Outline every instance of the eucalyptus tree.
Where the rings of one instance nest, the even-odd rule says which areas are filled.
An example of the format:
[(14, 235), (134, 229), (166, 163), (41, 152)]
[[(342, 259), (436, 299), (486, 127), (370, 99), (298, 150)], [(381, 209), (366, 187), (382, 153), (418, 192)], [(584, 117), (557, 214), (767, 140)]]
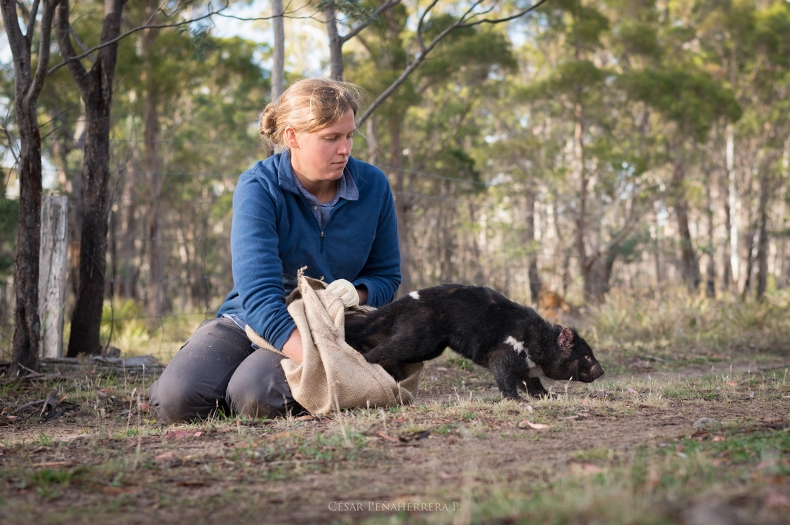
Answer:
[[(743, 296), (751, 292), (753, 266), (757, 267), (756, 296), (761, 298), (767, 287), (770, 204), (781, 181), (780, 166), (790, 132), (787, 71), (790, 66), (790, 10), (785, 2), (775, 2), (767, 5), (757, 2), (746, 1), (734, 3), (701, 2), (695, 34), (700, 44), (699, 56), (705, 60), (707, 67), (724, 77), (744, 112), (743, 118), (735, 125), (727, 124), (725, 152), (727, 177), (731, 183), (725, 187), (729, 198), (725, 200), (727, 230), (734, 248), (731, 260), (737, 262), (738, 232), (729, 201), (742, 203), (747, 215), (743, 234), (746, 257), (743, 274)], [(749, 188), (753, 186), (752, 177), (757, 186), (756, 198), (749, 198)], [(726, 270), (737, 269), (740, 265), (727, 261)], [(739, 277), (736, 272), (733, 280), (737, 282)]]
[[(611, 147), (607, 147), (605, 138), (612, 120), (605, 97), (612, 89), (612, 79), (616, 72), (605, 69), (600, 53), (604, 46), (603, 37), (609, 30), (610, 21), (597, 7), (578, 0), (564, 0), (549, 5), (545, 18), (545, 31), (537, 36), (537, 45), (551, 47), (556, 58), (547, 65), (547, 72), (524, 89), (523, 96), (527, 100), (544, 102), (546, 110), (572, 124), (572, 179), (577, 188), (574, 213), (575, 241), (580, 273), (583, 279), (585, 300), (599, 299), (608, 289), (611, 270), (618, 253), (617, 249), (629, 234), (634, 223), (635, 206), (631, 205), (623, 223), (606, 243), (593, 243), (590, 237), (590, 209), (594, 202), (590, 191), (596, 191), (594, 183), (605, 174), (604, 165), (614, 165), (612, 156)], [(588, 150), (592, 145), (596, 145), (593, 159)], [(591, 174), (592, 165), (598, 170)]]
[(51, 40), (55, 11), (60, 0), (35, 0), (30, 4), (8, 0), (0, 0), (0, 9), (13, 60), (14, 88), (13, 101), (16, 128), (20, 144), (16, 159), (20, 192), (18, 212), (16, 253), (14, 261), (15, 305), (12, 366), (8, 370), (8, 374), (15, 375), (38, 370), (40, 320), (38, 313), (38, 293), (41, 201), (42, 185), (41, 137), (37, 111), (38, 101), (46, 79), (51, 53)]
[[(256, 63), (261, 46), (239, 37), (218, 38), (202, 34), (170, 31), (157, 33), (149, 46), (141, 42), (128, 46), (125, 63), (118, 66), (126, 88), (116, 100), (116, 134), (130, 137), (131, 151), (121, 180), (122, 196), (113, 217), (118, 219), (117, 231), (112, 234), (120, 250), (110, 258), (120, 282), (132, 281), (129, 292), (116, 288), (121, 295), (132, 298), (146, 298), (147, 317), (156, 325), (178, 297), (182, 305), (200, 305), (206, 310), (215, 290), (231, 283), (219, 280), (229, 278), (224, 262), (223, 221), (230, 213), (228, 195), (234, 179), (255, 160), (257, 142), (253, 124), (268, 96), (270, 86), (262, 68)], [(155, 310), (150, 299), (157, 293), (161, 299)], [(129, 272), (139, 272), (140, 279), (127, 279)], [(161, 266), (145, 265), (154, 256)], [(217, 203), (212, 203), (212, 195), (218, 195)]]
[[(70, 20), (72, 13), (68, 0), (61, 0), (57, 13), (57, 25), (58, 44), (64, 61), (51, 69), (66, 67), (79, 90), (83, 101), (86, 120), (85, 152), (83, 158), (83, 181), (82, 230), (80, 242), (80, 268), (76, 303), (71, 320), (71, 330), (67, 355), (75, 356), (81, 353), (96, 353), (101, 350), (99, 337), (105, 281), (108, 216), (110, 208), (109, 181), (111, 114), (119, 42), (124, 38), (139, 31), (151, 31), (162, 28), (187, 25), (202, 19), (206, 19), (227, 8), (227, 3), (216, 10), (210, 4), (199, 16), (172, 22), (155, 20), (160, 12), (164, 19), (174, 16), (183, 6), (178, 4), (172, 12), (166, 10), (167, 6), (152, 2), (148, 7), (149, 16), (143, 24), (122, 33), (122, 16), (125, 0), (109, 0), (104, 3), (102, 23), (97, 45), (86, 50)], [(83, 64), (83, 59), (92, 63), (88, 70)], [(74, 43), (83, 48), (81, 53), (77, 53)]]
[[(515, 65), (507, 43), (501, 33), (488, 28), (469, 27), (455, 32), (435, 48), (431, 59), (401, 83), (401, 88), (382, 101), (373, 117), (378, 124), (374, 142), (387, 148), (389, 161), (381, 167), (393, 176), (398, 214), (403, 278), (401, 289), (407, 291), (412, 288), (412, 273), (418, 262), (412, 259), (413, 212), (417, 203), (414, 194), (441, 191), (438, 180), (421, 177), (419, 172), (428, 170), (435, 174), (452, 176), (456, 178), (477, 177), (469, 151), (463, 147), (465, 140), (480, 129), (470, 122), (472, 110), (484, 94), (480, 87), (491, 81), (487, 75), (503, 65), (510, 67)], [(362, 35), (356, 38), (360, 45), (345, 57), (349, 65), (349, 77), (372, 93), (382, 93), (400, 78), (410, 59), (407, 43), (410, 36), (407, 10), (402, 6), (397, 6), (387, 12)], [(454, 17), (443, 15), (430, 19), (421, 30), (424, 37), (433, 39), (458, 21)], [(447, 280), (452, 275), (451, 232), (446, 228), (435, 233), (444, 236), (441, 271)], [(420, 112), (425, 118), (409, 119), (410, 108), (424, 107)]]

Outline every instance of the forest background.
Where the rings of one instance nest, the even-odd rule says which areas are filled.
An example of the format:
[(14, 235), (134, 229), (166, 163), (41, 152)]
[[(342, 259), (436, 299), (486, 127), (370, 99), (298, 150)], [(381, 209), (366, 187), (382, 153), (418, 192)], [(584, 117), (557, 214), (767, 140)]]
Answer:
[[(445, 2), (440, 3), (346, 1), (283, 5), (285, 84), (306, 76), (340, 76), (365, 88), (373, 101), (412, 67), (412, 73), (362, 121), (353, 155), (381, 167), (391, 180), (397, 203), (404, 276), (401, 293), (445, 282), (488, 285), (528, 305), (555, 292), (573, 307), (589, 308), (624, 298), (680, 297), (701, 298), (724, 302), (787, 301), (790, 144), (790, 5), (785, 1), (700, 1), (548, 0), (532, 12), (503, 23), (482, 23), (449, 31), (428, 54), (424, 46), (472, 11), (478, 18), (503, 19), (530, 5)], [(199, 319), (213, 315), (232, 285), (229, 246), (232, 192), (239, 174), (268, 153), (257, 137), (257, 116), (273, 95), (274, 41), (240, 35), (272, 35), (272, 5), (263, 1), (239, 6), (150, 2), (123, 6), (119, 33), (155, 22), (165, 27), (135, 31), (118, 40), (109, 127), (105, 256), (101, 348), (111, 343), (126, 353), (152, 352), (166, 362)], [(104, 60), (107, 47), (86, 52), (103, 41), (106, 2), (61, 2), (70, 12), (72, 42), (85, 56), (66, 65), (56, 40), (35, 113), (40, 130), (45, 192), (69, 196), (69, 282), (65, 312), (67, 341), (80, 292), (80, 254), (91, 189), (86, 185), (86, 144), (94, 117), (71, 70), (77, 61), (89, 72)], [(0, 82), (4, 132), (0, 210), (0, 360), (11, 359), (18, 297), (13, 274), (20, 204), (19, 163), (23, 129), (14, 110), (16, 73), (9, 52), (3, 52)]]

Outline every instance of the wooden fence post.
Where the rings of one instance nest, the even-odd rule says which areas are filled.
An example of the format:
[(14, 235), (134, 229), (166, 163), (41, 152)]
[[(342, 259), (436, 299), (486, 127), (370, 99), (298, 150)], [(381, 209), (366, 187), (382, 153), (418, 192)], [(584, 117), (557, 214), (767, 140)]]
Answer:
[(40, 267), (39, 286), (39, 316), (41, 324), (41, 346), (44, 357), (63, 357), (63, 337), (64, 309), (67, 273), (68, 229), (67, 219), (68, 211), (68, 196), (43, 196), (41, 211), (41, 239), (39, 263)]

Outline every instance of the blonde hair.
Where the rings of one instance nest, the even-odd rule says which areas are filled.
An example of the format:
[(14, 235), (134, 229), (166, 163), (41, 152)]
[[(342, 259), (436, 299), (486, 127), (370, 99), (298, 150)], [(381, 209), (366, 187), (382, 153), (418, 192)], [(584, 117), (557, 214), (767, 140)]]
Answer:
[(260, 134), (263, 140), (273, 146), (285, 146), (284, 131), (289, 125), (297, 131), (309, 133), (322, 130), (338, 122), (349, 109), (356, 115), (364, 100), (364, 92), (358, 86), (331, 79), (313, 78), (300, 80), (289, 86), (279, 98), (266, 106), (261, 114), (259, 121)]

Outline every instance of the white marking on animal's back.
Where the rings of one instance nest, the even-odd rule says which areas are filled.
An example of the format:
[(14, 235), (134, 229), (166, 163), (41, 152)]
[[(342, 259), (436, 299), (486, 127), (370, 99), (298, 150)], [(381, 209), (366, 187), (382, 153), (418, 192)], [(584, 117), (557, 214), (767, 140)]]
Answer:
[(413, 291), (407, 295), (409, 295), (411, 297), (416, 300), (419, 300), (420, 298), (418, 291)]
[(516, 352), (520, 354), (521, 352), (525, 351), (525, 348), (523, 342), (519, 341), (512, 336), (507, 336), (509, 337), (505, 340), (505, 344), (511, 345)]
[(523, 342), (519, 341), (512, 336), (508, 336), (504, 343), (511, 345), (517, 354), (525, 353), (527, 363), (528, 367), (532, 368), (537, 365), (532, 360)]

